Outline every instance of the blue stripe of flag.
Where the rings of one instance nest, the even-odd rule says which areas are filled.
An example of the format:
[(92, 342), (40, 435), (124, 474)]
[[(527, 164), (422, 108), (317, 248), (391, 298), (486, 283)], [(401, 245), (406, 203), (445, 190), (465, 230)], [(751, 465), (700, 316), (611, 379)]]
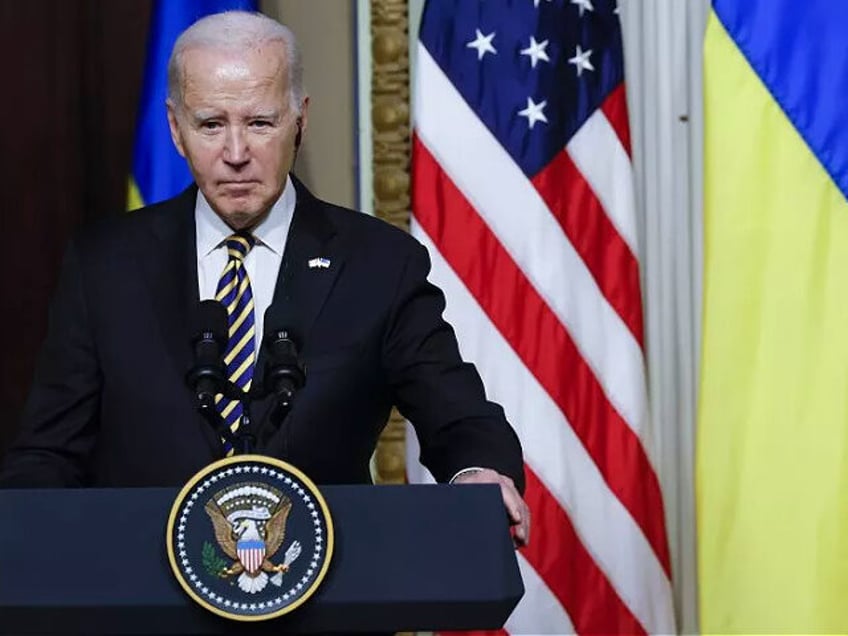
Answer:
[(747, 60), (844, 195), (848, 198), (848, 89), (848, 3), (844, 0), (714, 0), (713, 7), (718, 18)]

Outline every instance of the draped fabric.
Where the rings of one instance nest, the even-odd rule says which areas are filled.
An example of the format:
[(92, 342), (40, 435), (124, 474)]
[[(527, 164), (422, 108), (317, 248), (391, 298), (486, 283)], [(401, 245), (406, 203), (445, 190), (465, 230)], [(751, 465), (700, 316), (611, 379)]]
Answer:
[(700, 613), (704, 633), (845, 633), (848, 629), (848, 497), (848, 335), (848, 200), (848, 51), (845, 34), (848, 4), (835, 0), (715, 0), (708, 24), (705, 48), (705, 242), (703, 345), (697, 448), (697, 498)]
[(669, 633), (675, 631), (662, 498), (651, 448), (645, 385), (641, 293), (620, 27), (615, 2), (464, 2), (429, 2), (424, 11), (417, 54), (413, 152), (413, 233), (428, 247), (433, 261), (432, 279), (447, 292), (447, 317), (455, 326), (464, 356), (477, 364), (491, 398), (502, 404), (523, 443), (528, 484), (526, 497), (535, 521), (530, 545), (518, 554), (527, 593), (504, 628), (511, 633)]

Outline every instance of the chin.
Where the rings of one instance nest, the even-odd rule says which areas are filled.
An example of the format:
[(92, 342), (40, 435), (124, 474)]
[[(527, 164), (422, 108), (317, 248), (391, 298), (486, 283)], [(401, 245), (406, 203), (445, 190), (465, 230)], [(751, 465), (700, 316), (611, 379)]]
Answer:
[(231, 198), (225, 198), (211, 203), (213, 208), (219, 216), (231, 227), (235, 229), (241, 229), (252, 226), (263, 216), (264, 212), (261, 202), (245, 198), (234, 200)]
[(222, 216), (227, 224), (234, 229), (239, 230), (254, 226), (262, 216), (261, 211), (247, 210), (239, 210), (226, 213)]

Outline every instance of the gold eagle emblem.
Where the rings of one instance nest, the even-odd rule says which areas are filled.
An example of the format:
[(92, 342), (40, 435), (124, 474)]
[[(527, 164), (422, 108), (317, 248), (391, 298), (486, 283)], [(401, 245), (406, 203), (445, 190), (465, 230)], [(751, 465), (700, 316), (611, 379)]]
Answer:
[(294, 541), (290, 544), (281, 563), (275, 564), (271, 560), (285, 542), (286, 524), (292, 505), (290, 499), (274, 488), (263, 483), (251, 482), (235, 484), (216, 493), (205, 505), (205, 510), (213, 525), (215, 537), (220, 548), (233, 562), (229, 567), (222, 568), (217, 574), (222, 578), (228, 578), (238, 575), (237, 584), (244, 592), (252, 594), (262, 591), (269, 582), (280, 587), (283, 575), (301, 552), (300, 542)]

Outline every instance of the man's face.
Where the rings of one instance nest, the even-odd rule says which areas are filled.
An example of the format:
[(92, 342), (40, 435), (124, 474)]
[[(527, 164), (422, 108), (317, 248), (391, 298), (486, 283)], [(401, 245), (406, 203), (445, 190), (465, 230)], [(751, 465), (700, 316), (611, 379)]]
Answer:
[[(268, 211), (281, 194), (294, 159), (294, 141), (298, 127), (298, 114), (290, 106), (287, 63), (283, 44), (272, 43), (247, 51), (228, 51), (202, 47), (185, 50), (182, 59), (182, 103), (168, 103), (168, 114), (172, 138), (180, 154), (187, 160), (195, 180), (214, 211), (233, 229), (246, 229), (255, 225)], [(306, 129), (307, 100), (303, 100), (300, 127)]]

